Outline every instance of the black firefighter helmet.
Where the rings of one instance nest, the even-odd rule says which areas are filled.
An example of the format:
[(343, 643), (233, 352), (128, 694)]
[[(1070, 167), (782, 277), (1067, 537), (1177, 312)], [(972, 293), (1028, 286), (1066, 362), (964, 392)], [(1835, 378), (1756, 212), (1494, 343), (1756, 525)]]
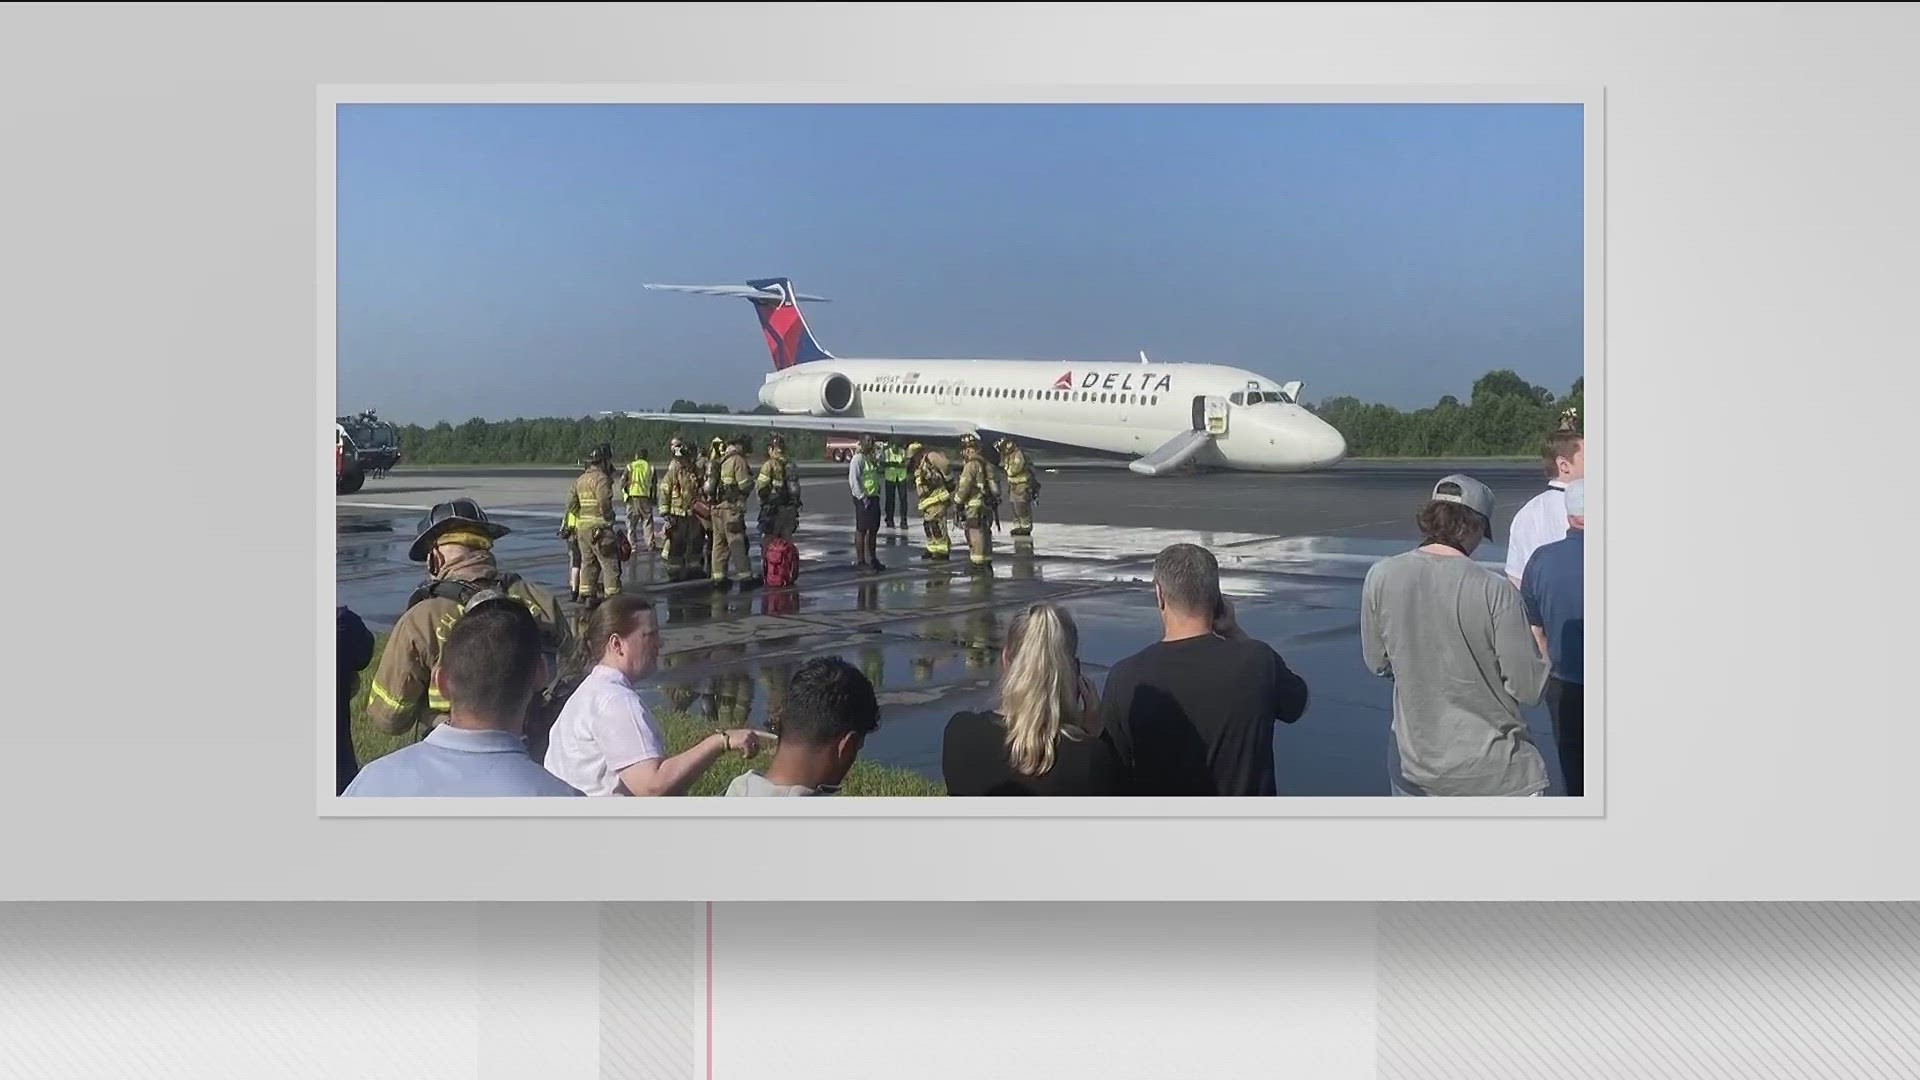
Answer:
[(470, 498), (461, 498), (437, 504), (421, 520), (417, 528), (417, 535), (409, 550), (409, 560), (419, 563), (426, 562), (428, 554), (444, 535), (453, 531), (468, 530), (477, 532), (494, 541), (510, 533), (510, 528), (491, 521), (483, 509)]
[(585, 462), (585, 467), (607, 466), (611, 464), (612, 456), (610, 446), (603, 442), (594, 448), (589, 454)]

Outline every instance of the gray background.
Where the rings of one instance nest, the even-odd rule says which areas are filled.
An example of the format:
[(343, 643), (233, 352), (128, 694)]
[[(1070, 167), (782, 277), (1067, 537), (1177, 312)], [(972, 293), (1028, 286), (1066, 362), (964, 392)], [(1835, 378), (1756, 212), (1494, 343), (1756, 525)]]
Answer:
[[(1913, 8), (1776, 5), (1107, 8), (1096, 19), (1061, 8), (552, 7), (9, 7), (0, 12), (0, 289), (9, 403), (10, 737), (0, 763), (5, 895), (51, 902), (0, 907), (0, 1067), (23, 1077), (691, 1076), (700, 1063), (703, 935), (673, 914), (627, 916), (588, 904), (476, 905), (474, 898), (1243, 898), (1909, 899), (1915, 892), (1905, 767), (1919, 742), (1903, 693), (1910, 586), (1883, 567), (1910, 516), (1898, 489), (1916, 383), (1908, 331), (1920, 230), (1914, 172)], [(312, 420), (330, 415), (329, 376), (314, 371), (314, 84), (374, 81), (618, 80), (939, 83), (1599, 83), (1608, 89), (1608, 255), (1609, 445), (1609, 815), (1598, 821), (991, 822), (319, 821), (312, 810), (314, 704), (332, 692), (319, 669), (320, 505), (291, 463), (319, 464)], [(1167, 1075), (1170, 1065), (1233, 1076), (1914, 1076), (1913, 909), (1824, 903), (1775, 906), (1332, 906), (929, 908), (850, 904), (718, 908), (725, 965), (716, 1015), (717, 1077), (926, 1076)], [(213, 473), (180, 467), (174, 453), (214, 431), (251, 452)], [(81, 901), (371, 897), (431, 903), (116, 905)], [(1303, 993), (1339, 1002), (1320, 1013), (1290, 1011)]]
[[(713, 905), (712, 1078), (891, 1078), (1251, 1076), (1308, 1080), (1898, 1078), (1920, 1075), (1920, 904), (855, 904)], [(703, 1080), (707, 1075), (706, 905), (696, 904), (284, 904), (0, 905), (0, 1073), (33, 1078), (241, 1078)]]
[[(1911, 818), (1903, 769), (1920, 745), (1898, 682), (1907, 665), (1901, 577), (1877, 570), (1909, 516), (1876, 461), (1905, 461), (1917, 202), (1911, 198), (1914, 8), (1805, 6), (1113, 8), (1094, 20), (1064, 8), (615, 7), (10, 8), (0, 18), (1, 212), (7, 217), (0, 350), (10, 363), (11, 604), (25, 649), (13, 649), (10, 752), (0, 756), (0, 797), (11, 821), (0, 894), (19, 899), (1473, 899), (1905, 899), (1917, 869), (1883, 844)], [(378, 81), (765, 81), (830, 79), (962, 96), (961, 83), (1288, 82), (1601, 84), (1607, 90), (1609, 418), (1621, 438), (1596, 453), (1607, 478), (1607, 815), (1604, 820), (972, 821), (882, 820), (320, 820), (312, 794), (330, 648), (317, 634), (330, 593), (320, 490), (329, 374), (315, 369), (315, 84)], [(216, 471), (178, 467), (171, 451), (215, 437), (244, 450)], [(528, 873), (498, 853), (530, 849), (596, 874)], [(644, 835), (647, 860), (603, 861)], [(838, 852), (834, 873), (818, 872), (815, 844)]]

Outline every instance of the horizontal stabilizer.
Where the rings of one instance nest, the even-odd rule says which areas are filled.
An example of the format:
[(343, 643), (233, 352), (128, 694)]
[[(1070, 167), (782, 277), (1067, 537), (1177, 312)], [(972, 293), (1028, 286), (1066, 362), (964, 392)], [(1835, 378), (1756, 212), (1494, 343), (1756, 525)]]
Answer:
[(624, 416), (631, 419), (740, 428), (760, 428), (796, 431), (928, 437), (958, 437), (965, 434), (978, 434), (980, 427), (960, 421), (865, 418), (861, 417), (822, 417), (803, 414), (761, 414), (669, 413), (626, 412), (602, 414)]
[[(743, 285), (692, 285), (642, 284), (643, 289), (659, 291), (668, 291), (754, 300), (781, 301), (789, 298), (776, 290), (759, 288)], [(790, 299), (814, 302), (830, 302), (827, 298), (808, 294), (794, 293)]]
[(1211, 437), (1206, 431), (1188, 430), (1175, 437), (1148, 455), (1129, 463), (1129, 470), (1142, 475), (1157, 476), (1178, 468), (1190, 460), (1211, 442)]

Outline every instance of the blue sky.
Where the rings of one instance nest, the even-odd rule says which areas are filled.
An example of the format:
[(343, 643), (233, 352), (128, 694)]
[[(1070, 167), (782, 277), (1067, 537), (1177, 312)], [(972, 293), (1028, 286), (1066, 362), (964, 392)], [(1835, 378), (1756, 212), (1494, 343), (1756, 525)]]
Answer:
[(820, 343), (841, 356), (959, 356), (1093, 360), (1155, 359), (1234, 364), (1280, 380), (1304, 379), (1309, 401), (1345, 394), (1411, 408), (1467, 393), (1474, 377), (1500, 367), (1562, 392), (1583, 372), (1583, 139), (1579, 106), (1438, 105), (1030, 106), (399, 106), (343, 106), (338, 123), (339, 408), (423, 423), (661, 408), (679, 396), (747, 408), (771, 363), (746, 301), (644, 291), (641, 282), (728, 283), (781, 275), (832, 301), (807, 311)]

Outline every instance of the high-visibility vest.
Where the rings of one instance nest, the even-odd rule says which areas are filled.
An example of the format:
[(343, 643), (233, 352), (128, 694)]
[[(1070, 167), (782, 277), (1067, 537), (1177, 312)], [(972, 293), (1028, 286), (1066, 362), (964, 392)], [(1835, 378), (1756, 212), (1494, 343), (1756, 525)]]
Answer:
[(636, 459), (629, 467), (628, 487), (627, 494), (629, 498), (642, 499), (651, 497), (653, 490), (653, 476), (651, 463), (644, 459)]
[(896, 448), (889, 448), (886, 455), (886, 479), (893, 483), (901, 483), (905, 481), (907, 476), (906, 462), (907, 458), (904, 449)]
[(880, 491), (880, 473), (871, 456), (863, 456), (862, 461), (863, 467), (861, 476), (862, 492), (869, 497), (877, 497)]

